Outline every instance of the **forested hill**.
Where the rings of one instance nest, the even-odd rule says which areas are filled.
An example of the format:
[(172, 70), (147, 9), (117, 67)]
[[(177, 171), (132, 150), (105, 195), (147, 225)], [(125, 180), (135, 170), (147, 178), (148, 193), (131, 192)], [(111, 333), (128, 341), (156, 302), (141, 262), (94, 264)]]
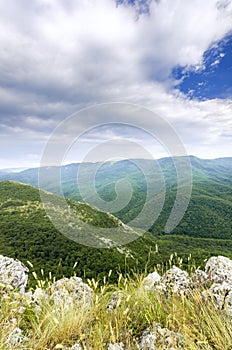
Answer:
[[(132, 268), (136, 271), (143, 271), (146, 265), (148, 270), (158, 264), (164, 264), (169, 260), (170, 254), (176, 253), (183, 258), (183, 263), (188, 263), (188, 256), (191, 254), (197, 265), (204, 264), (204, 260), (212, 255), (224, 255), (232, 258), (232, 241), (229, 228), (227, 232), (224, 226), (219, 232), (219, 227), (223, 219), (227, 226), (231, 223), (231, 210), (226, 218), (224, 209), (220, 209), (222, 214), (217, 216), (214, 208), (212, 206), (212, 216), (205, 217), (201, 207), (198, 212), (202, 212), (202, 217), (195, 217), (195, 224), (198, 222), (202, 227), (211, 221), (218, 229), (218, 238), (196, 237), (191, 236), (191, 225), (195, 225), (186, 221), (184, 234), (178, 234), (172, 233), (168, 235), (156, 230), (152, 233), (148, 233), (128, 244), (123, 246), (104, 248), (97, 248), (85, 246), (71, 240), (57, 230), (49, 219), (41, 203), (38, 189), (30, 186), (10, 181), (1, 181), (0, 186), (0, 254), (19, 259), (26, 263), (28, 259), (33, 265), (38, 274), (41, 268), (48, 274), (51, 270), (57, 277), (70, 276), (75, 272), (79, 276), (87, 278), (99, 278), (106, 275), (109, 270), (113, 270), (112, 278), (116, 281), (119, 272), (130, 272)], [(113, 216), (98, 210), (86, 204), (68, 200), (69, 204), (77, 215), (78, 220), (95, 223), (98, 227), (116, 227), (124, 232), (125, 226)], [(83, 234), (92, 233), (83, 229)], [(66, 212), (59, 212), (59, 215), (66, 215)], [(213, 205), (209, 198), (209, 206)], [(67, 224), (67, 233), (70, 228)], [(225, 201), (225, 206), (230, 204)], [(50, 195), (57, 200), (56, 196)], [(205, 194), (202, 195), (205, 200)]]
[[(201, 159), (193, 156), (189, 156), (194, 181), (196, 182), (209, 180), (227, 184), (232, 184), (232, 157), (207, 160)], [(141, 181), (142, 173), (133, 162), (133, 160), (123, 160), (115, 162), (105, 162), (99, 169), (96, 179), (96, 186), (99, 187), (115, 180), (126, 177), (135, 181)], [(33, 186), (38, 187), (38, 176), (39, 168), (33, 168), (17, 172), (10, 172), (0, 171), (0, 180), (12, 180), (32, 185)], [(67, 195), (73, 195), (74, 184), (76, 189), (77, 172), (80, 166), (80, 163), (74, 163), (72, 164), (61, 166), (62, 183)], [(172, 184), (175, 182), (176, 174), (174, 163), (172, 158), (160, 158), (155, 163), (160, 167), (167, 184)], [(56, 193), (56, 188), (53, 188), (49, 175), (52, 171), (52, 167), (47, 169), (48, 178), (48, 182), (46, 185), (46, 189)], [(141, 160), (140, 158), (139, 163), (142, 169), (144, 168), (143, 163), (150, 164), (154, 163), (154, 160)], [(85, 167), (87, 172), (90, 172), (95, 167), (95, 163), (88, 163)]]
[[(185, 235), (192, 237), (231, 239), (232, 233), (232, 158), (223, 158), (211, 160), (204, 160), (191, 156), (189, 157), (193, 178), (192, 196), (187, 210), (184, 217), (172, 234)], [(124, 160), (116, 162), (107, 162), (97, 170), (95, 181), (95, 186), (100, 197), (106, 201), (110, 202), (116, 199), (115, 185), (118, 180), (125, 179), (130, 183), (133, 191), (131, 199), (127, 205), (113, 214), (125, 223), (128, 223), (135, 218), (141, 211), (146, 201), (147, 189), (146, 179), (144, 174), (159, 187), (160, 174), (164, 177), (165, 185), (165, 202), (161, 214), (150, 230), (153, 234), (163, 234), (166, 221), (174, 204), (176, 196), (177, 180), (175, 165), (172, 158), (162, 158), (156, 162), (158, 175), (154, 174), (153, 161), (149, 160), (137, 160), (138, 168), (133, 160)], [(66, 197), (77, 200), (82, 201), (82, 197), (77, 186), (77, 175), (80, 164), (69, 164), (61, 167), (61, 179), (63, 192)], [(36, 186), (38, 185), (38, 168), (25, 170), (21, 172), (1, 175), (0, 179), (11, 179)], [(57, 186), (53, 180), (52, 173), (53, 167), (45, 169), (46, 179), (43, 183), (44, 189), (56, 194), (59, 193)], [(96, 170), (96, 164), (88, 163), (84, 168), (87, 175)], [(86, 201), (97, 206), (90, 194)], [(88, 194), (89, 186), (87, 182), (84, 191)]]
[[(71, 222), (72, 218), (67, 218), (66, 234), (62, 234), (53, 225), (43, 207), (40, 197), (39, 190), (28, 185), (18, 183), (11, 181), (2, 181), (0, 185), (0, 254), (21, 259), (25, 262), (29, 260), (35, 267), (39, 266), (47, 272), (57, 273), (60, 276), (73, 274), (73, 267), (76, 263), (75, 271), (82, 276), (85, 274), (90, 278), (95, 277), (102, 273), (106, 273), (112, 268), (116, 273), (121, 265), (123, 266), (126, 257), (134, 264), (135, 257), (130, 250), (125, 247), (114, 246), (113, 241), (108, 239), (108, 249), (100, 249), (102, 241), (104, 244), (104, 237), (94, 236), (94, 228), (97, 227), (103, 230), (106, 228), (115, 228), (117, 234), (128, 235), (134, 232), (128, 229), (123, 223), (112, 215), (100, 211), (86, 204), (70, 200), (67, 201), (68, 206), (75, 215), (76, 220), (75, 223)], [(71, 224), (76, 225), (76, 232), (91, 239), (91, 243), (97, 243), (100, 248), (91, 248), (69, 239), (70, 235), (69, 233)], [(56, 203), (54, 208), (60, 218), (68, 215), (62, 207), (59, 208), (59, 198), (51, 194), (47, 193), (51, 203)], [(85, 227), (85, 223), (90, 224), (91, 229)]]

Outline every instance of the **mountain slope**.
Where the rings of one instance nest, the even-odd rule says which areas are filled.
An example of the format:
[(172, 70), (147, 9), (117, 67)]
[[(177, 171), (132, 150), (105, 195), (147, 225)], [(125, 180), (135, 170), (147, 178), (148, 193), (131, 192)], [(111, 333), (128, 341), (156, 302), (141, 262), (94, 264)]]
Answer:
[[(192, 237), (219, 238), (230, 239), (232, 234), (232, 180), (231, 176), (232, 170), (232, 158), (224, 158), (212, 160), (204, 160), (191, 156), (189, 158), (192, 167), (193, 181), (192, 196), (187, 210), (182, 220), (172, 233), (182, 235), (188, 235)], [(117, 198), (115, 190), (115, 186), (118, 180), (125, 179), (130, 183), (133, 191), (130, 201), (120, 210), (112, 213), (126, 224), (136, 218), (143, 208), (146, 201), (147, 189), (147, 179), (152, 182), (154, 189), (158, 191), (164, 189), (164, 182), (162, 185), (161, 172), (164, 177), (165, 185), (165, 201), (162, 212), (155, 224), (151, 227), (150, 231), (158, 234), (163, 233), (165, 225), (175, 201), (177, 185), (177, 179), (175, 167), (172, 158), (161, 158), (157, 163), (157, 174), (154, 174), (153, 161), (149, 160), (137, 160), (135, 165), (132, 160), (126, 160), (115, 162), (106, 162), (97, 172), (95, 178), (95, 184), (98, 195), (104, 200), (110, 202)], [(65, 196), (77, 200), (82, 200), (76, 181), (77, 174), (80, 164), (72, 164), (61, 167), (61, 175), (62, 189)], [(3, 175), (6, 177), (11, 178), (35, 185), (38, 185), (38, 169), (30, 169), (16, 174)], [(53, 180), (53, 175), (54, 167), (44, 169), (46, 182), (43, 184), (45, 189), (55, 193), (59, 193), (56, 183)], [(89, 191), (90, 187), (87, 180), (83, 190), (87, 194), (86, 201), (98, 207), (98, 203)], [(89, 173), (93, 173), (96, 168), (96, 164), (90, 163), (84, 164), (84, 177), (87, 179)], [(143, 171), (140, 170), (137, 166), (138, 164)]]
[[(40, 197), (39, 190), (28, 185), (18, 183), (11, 181), (1, 181), (0, 186), (0, 254), (19, 259), (25, 263), (29, 260), (34, 266), (35, 271), (40, 275), (40, 267), (44, 270), (47, 275), (50, 271), (59, 278), (64, 275), (71, 276), (74, 272), (73, 268), (75, 265), (75, 273), (80, 276), (88, 278), (99, 278), (104, 276), (111, 270), (113, 271), (112, 276), (112, 280), (117, 280), (119, 271), (124, 272), (139, 268), (143, 269), (147, 262), (149, 251), (150, 249), (155, 250), (156, 243), (149, 238), (141, 237), (129, 245), (114, 247), (113, 240), (107, 240), (108, 248), (96, 248), (83, 245), (68, 238), (69, 223), (69, 217), (67, 224), (67, 235), (60, 233), (50, 220), (42, 205)], [(118, 229), (118, 232), (124, 235), (128, 234), (128, 230), (126, 226), (116, 218), (110, 214), (102, 212), (86, 204), (68, 200), (68, 204), (76, 215), (80, 232), (84, 235), (92, 234), (95, 226), (103, 230), (105, 227)], [(59, 206), (59, 197), (46, 193), (51, 203), (56, 203), (55, 209), (58, 213), (60, 217), (68, 215)], [(91, 223), (90, 231), (86, 230), (84, 223)], [(101, 246), (101, 237), (94, 237), (99, 238), (97, 247)], [(131, 230), (129, 230), (129, 235), (131, 235)]]
[[(55, 228), (49, 219), (42, 205), (38, 189), (32, 187), (28, 185), (21, 184), (10, 181), (4, 181), (0, 183), (0, 218), (1, 222), (0, 231), (0, 253), (9, 256), (31, 261), (36, 266), (42, 266), (47, 272), (51, 270), (53, 272), (59, 268), (58, 275), (65, 273), (69, 275), (73, 273), (72, 267), (77, 261), (77, 270), (79, 274), (84, 275), (84, 270), (88, 277), (96, 276), (103, 271), (107, 271), (111, 268), (118, 269), (119, 264), (124, 264), (125, 256), (132, 261), (132, 254), (129, 249), (120, 246), (108, 249), (100, 249), (84, 246), (69, 239)], [(68, 204), (72, 209), (76, 216), (80, 231), (83, 235), (87, 234), (84, 227), (85, 223), (90, 223), (93, 230), (94, 226), (102, 228), (115, 228), (123, 235), (128, 234), (128, 230), (126, 226), (116, 218), (109, 214), (101, 212), (97, 209), (93, 208), (89, 205), (68, 200)], [(51, 201), (59, 202), (59, 198), (48, 193), (47, 196)], [(102, 240), (100, 236), (98, 243), (100, 248)], [(109, 241), (109, 247), (113, 246), (113, 241)], [(65, 216), (64, 211), (58, 214)], [(61, 267), (57, 266), (62, 259)], [(54, 208), (57, 210), (58, 206)]]
[[(87, 278), (100, 278), (106, 275), (112, 269), (112, 281), (116, 281), (118, 272), (128, 272), (132, 269), (139, 271), (143, 271), (145, 267), (152, 270), (156, 264), (164, 264), (169, 260), (170, 254), (176, 253), (183, 258), (183, 264), (187, 264), (189, 254), (191, 254), (197, 265), (204, 264), (204, 260), (212, 255), (224, 255), (232, 258), (232, 239), (197, 238), (186, 235), (163, 234), (158, 232), (148, 233), (132, 242), (123, 246), (104, 248), (97, 248), (85, 246), (69, 239), (55, 228), (49, 219), (41, 203), (38, 189), (31, 186), (4, 180), (0, 185), (0, 254), (19, 259), (26, 263), (28, 259), (33, 264), (35, 270), (39, 275), (41, 267), (47, 275), (51, 270), (58, 278), (64, 275), (71, 276), (74, 272), (79, 276)], [(81, 221), (89, 222), (94, 221), (98, 227), (117, 227), (124, 232), (125, 225), (111, 215), (102, 212), (88, 205), (69, 200), (70, 204), (77, 214), (81, 212)], [(48, 194), (59, 201), (58, 197)], [(58, 214), (65, 216), (65, 211)]]

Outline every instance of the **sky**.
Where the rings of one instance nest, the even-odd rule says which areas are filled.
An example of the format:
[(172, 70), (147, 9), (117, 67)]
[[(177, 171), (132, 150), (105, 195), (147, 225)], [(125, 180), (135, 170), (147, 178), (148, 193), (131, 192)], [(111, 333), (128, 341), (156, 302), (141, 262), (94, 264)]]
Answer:
[[(83, 109), (100, 104), (124, 103), (139, 106), (140, 113), (135, 113), (130, 128), (122, 124), (115, 127), (111, 123), (118, 119), (109, 112), (104, 118), (105, 125), (97, 127), (102, 118), (93, 107), (91, 116), (93, 130), (90, 130), (84, 112), (79, 114), (75, 131), (82, 136), (79, 142), (65, 158), (67, 162), (80, 162), (90, 150), (103, 142), (111, 142), (123, 155), (125, 148), (124, 141), (133, 142), (145, 148), (156, 158), (169, 155), (156, 141), (154, 145), (147, 135), (137, 128), (143, 121), (143, 129), (149, 132), (157, 123), (156, 115), (163, 119), (175, 131), (188, 153), (203, 158), (231, 157), (232, 127), (232, 0), (77, 0), (0, 0), (0, 168), (23, 167), (33, 167), (39, 165), (47, 143), (57, 126), (66, 121), (69, 116)], [(155, 114), (146, 113), (146, 109)], [(65, 138), (65, 133), (59, 139)]]

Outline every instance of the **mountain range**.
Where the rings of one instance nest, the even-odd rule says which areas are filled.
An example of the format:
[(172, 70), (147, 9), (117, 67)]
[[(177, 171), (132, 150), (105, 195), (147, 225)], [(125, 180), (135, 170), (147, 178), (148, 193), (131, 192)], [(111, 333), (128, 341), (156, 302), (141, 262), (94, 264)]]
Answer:
[[(176, 252), (186, 263), (190, 253), (197, 266), (203, 263), (205, 259), (212, 255), (224, 255), (232, 258), (232, 226), (232, 180), (231, 176), (232, 164), (232, 158), (227, 158), (211, 160), (204, 160), (194, 157), (190, 157), (192, 176), (192, 191), (189, 205), (182, 219), (175, 229), (169, 233), (165, 232), (164, 228), (176, 198), (178, 180), (173, 159), (169, 158), (163, 158), (156, 162), (157, 173), (152, 172), (154, 168), (151, 160), (124, 160), (116, 162), (107, 162), (99, 168), (95, 175), (95, 186), (99, 197), (109, 203), (118, 198), (114, 187), (117, 181), (124, 179), (130, 184), (132, 191), (131, 200), (121, 209), (111, 214), (98, 209), (95, 202), (95, 196), (90, 193), (88, 200), (89, 204), (82, 198), (82, 194), (88, 195), (88, 175), (97, 169), (96, 163), (89, 163), (84, 165), (84, 176), (87, 182), (82, 187), (82, 192), (77, 187), (77, 173), (82, 164), (75, 164), (65, 165), (60, 168), (62, 189), (67, 200), (67, 205), (72, 208), (76, 216), (76, 222), (70, 224), (70, 216), (67, 220), (67, 225), (62, 222), (57, 224), (64, 227), (65, 235), (50, 220), (49, 215), (56, 213), (56, 218), (66, 217), (68, 208), (64, 209), (59, 205), (60, 197), (60, 191), (53, 179), (54, 167), (44, 169), (45, 173), (43, 187), (43, 192), (38, 192), (38, 178), (39, 168), (29, 169), (15, 173), (0, 173), (0, 214), (1, 218), (0, 237), (0, 254), (20, 259), (26, 263), (28, 259), (35, 267), (40, 265), (47, 273), (50, 271), (60, 276), (73, 274), (73, 265), (78, 275), (97, 278), (102, 276), (112, 268), (115, 280), (119, 271), (127, 271), (131, 269), (141, 269), (168, 261), (170, 254)], [(155, 190), (165, 191), (165, 201), (159, 217), (145, 234), (141, 234), (140, 230), (135, 227), (129, 229), (126, 224), (132, 221), (142, 209), (146, 201), (147, 179), (151, 179), (155, 186)], [(116, 227), (119, 236), (124, 237), (129, 231), (133, 238), (122, 245), (119, 240), (115, 245), (114, 237), (107, 237), (99, 235), (100, 230)], [(89, 241), (84, 246), (78, 238), (76, 240), (71, 229), (72, 224), (80, 227), (79, 232), (82, 237), (88, 237)], [(41, 194), (44, 193), (50, 204), (49, 213), (41, 202)], [(89, 223), (100, 229), (97, 234), (91, 229), (84, 227)]]
[[(164, 233), (167, 220), (175, 201), (178, 187), (178, 182), (175, 164), (172, 158), (163, 158), (155, 162), (151, 160), (124, 160), (116, 162), (106, 162), (101, 166), (97, 163), (85, 163), (83, 167), (80, 163), (65, 165), (59, 168), (51, 167), (29, 169), (16, 173), (0, 174), (0, 180), (12, 180), (32, 185), (58, 195), (63, 194), (68, 198), (80, 201), (84, 201), (105, 211), (109, 211), (111, 202), (117, 200), (117, 194), (115, 190), (118, 181), (126, 180), (131, 188), (131, 198), (127, 201), (122, 198), (124, 205), (111, 212), (126, 224), (132, 222), (139, 214), (150, 199), (151, 205), (158, 207), (159, 196), (164, 199), (161, 212), (157, 220), (150, 227), (145, 229), (155, 233)], [(232, 158), (223, 158), (211, 160), (204, 160), (191, 156), (189, 158), (192, 175), (192, 191), (189, 205), (182, 220), (172, 233), (183, 234), (190, 236), (210, 238), (231, 238), (232, 187)], [(154, 197), (147, 198), (148, 180), (153, 186)], [(82, 175), (81, 191), (77, 183), (77, 175), (80, 171)], [(146, 222), (151, 221), (149, 211), (146, 218), (145, 213), (143, 220)], [(54, 172), (60, 171), (59, 181), (55, 180)], [(99, 198), (105, 201), (105, 206), (99, 207)], [(39, 185), (38, 176), (42, 174), (43, 180)], [(96, 183), (93, 190), (91, 181)], [(125, 196), (129, 187), (125, 187)], [(137, 228), (140, 223), (135, 221)], [(94, 178), (88, 176), (93, 173)]]

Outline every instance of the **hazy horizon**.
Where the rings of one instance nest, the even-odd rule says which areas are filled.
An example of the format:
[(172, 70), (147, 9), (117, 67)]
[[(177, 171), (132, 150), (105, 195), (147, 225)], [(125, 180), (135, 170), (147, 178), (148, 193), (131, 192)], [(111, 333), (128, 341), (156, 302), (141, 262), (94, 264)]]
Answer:
[[(103, 160), (104, 163), (115, 163), (121, 161), (127, 161), (135, 159), (140, 160), (152, 160), (156, 161), (167, 158), (173, 158), (171, 157), (165, 156), (167, 157), (155, 158), (127, 158), (115, 160), (111, 160), (107, 161)], [(1, 171), (19, 172), (22, 171), (35, 168), (39, 168), (40, 166), (40, 164), (36, 165), (38, 166), (31, 166), (25, 167), (15, 166), (11, 168), (0, 168)], [(226, 157), (206, 158), (201, 158), (194, 155), (186, 155), (191, 158), (192, 157), (202, 160), (211, 160), (224, 159), (228, 159), (232, 158), (232, 157)], [(83, 162), (81, 161), (72, 161), (74, 162), (63, 163), (59, 166), (66, 166), (74, 164), (80, 164)], [(100, 161), (89, 161), (85, 163), (103, 163)], [(187, 157), (185, 156), (183, 156), (183, 157)], [(55, 166), (57, 165), (52, 165)]]

